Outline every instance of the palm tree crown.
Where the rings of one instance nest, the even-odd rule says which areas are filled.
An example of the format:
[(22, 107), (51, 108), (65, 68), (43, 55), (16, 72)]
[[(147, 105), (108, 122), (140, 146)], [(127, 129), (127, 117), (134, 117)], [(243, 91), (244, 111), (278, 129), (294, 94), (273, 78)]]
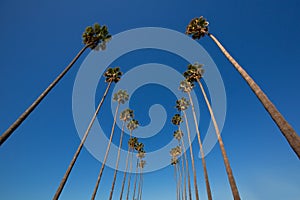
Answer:
[(121, 77), (123, 73), (121, 72), (119, 67), (114, 67), (116, 68), (108, 68), (108, 70), (104, 73), (104, 77), (107, 79), (104, 81), (109, 82), (113, 82), (117, 83), (120, 79), (120, 77)]
[(128, 108), (124, 110), (120, 113), (120, 120), (124, 121), (125, 122), (131, 120), (134, 116), (133, 110), (132, 110)]
[(194, 84), (193, 83), (188, 81), (189, 80), (184, 80), (180, 82), (180, 84), (179, 89), (186, 93), (190, 93), (194, 87)]
[(128, 140), (128, 145), (130, 149), (135, 149), (137, 145), (138, 139), (135, 137), (133, 137)]
[(199, 39), (207, 34), (208, 34), (208, 27), (209, 23), (202, 15), (201, 17), (192, 19), (188, 25), (186, 29), (186, 34), (191, 35), (193, 39)]
[(146, 161), (145, 160), (141, 160), (139, 163), (139, 167), (141, 168), (145, 168), (144, 167), (146, 163)]
[(186, 79), (190, 82), (196, 82), (196, 81), (201, 79), (203, 76), (204, 72), (203, 65), (198, 63), (193, 63), (195, 64), (189, 64), (186, 71), (183, 74)]
[(101, 27), (98, 23), (95, 23), (94, 26), (89, 26), (87, 27), (82, 35), (83, 42), (85, 45), (89, 45), (91, 49), (95, 49), (100, 43), (105, 43), (110, 40), (112, 36), (109, 34), (107, 26), (105, 26), (105, 25)]
[(138, 127), (139, 126), (139, 122), (137, 120), (133, 119), (132, 120), (131, 119), (127, 125), (127, 128), (131, 131), (132, 131)]
[(174, 131), (173, 135), (175, 139), (177, 139), (179, 142), (181, 140), (183, 136), (183, 132), (181, 130), (178, 130)]
[(179, 146), (175, 146), (177, 147), (172, 148), (170, 152), (170, 154), (172, 157), (176, 157), (180, 155), (182, 151), (181, 152), (181, 147)]
[(176, 101), (176, 107), (178, 110), (179, 111), (183, 111), (187, 109), (190, 104), (190, 102), (186, 99), (184, 97)]
[(119, 90), (118, 92), (114, 94), (113, 99), (113, 100), (123, 104), (127, 101), (128, 101), (129, 97), (129, 95), (126, 90)]
[(172, 119), (172, 122), (173, 124), (179, 126), (177, 125), (181, 125), (179, 124), (183, 122), (183, 121), (181, 116), (179, 115), (181, 114), (175, 114)]

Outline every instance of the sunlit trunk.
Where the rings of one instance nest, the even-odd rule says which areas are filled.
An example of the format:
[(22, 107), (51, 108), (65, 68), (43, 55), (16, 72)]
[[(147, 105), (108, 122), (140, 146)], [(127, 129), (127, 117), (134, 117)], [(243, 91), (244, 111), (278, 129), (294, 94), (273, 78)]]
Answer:
[(294, 151), (300, 160), (300, 138), (299, 136), (292, 127), (285, 119), (275, 106), (261, 89), (248, 74), (237, 62), (227, 51), (222, 45), (213, 35), (209, 33), (209, 37), (215, 42), (225, 56), (232, 64), (235, 68), (240, 74), (255, 94), (262, 104), (271, 117), (278, 127), (288, 142), (290, 146)]

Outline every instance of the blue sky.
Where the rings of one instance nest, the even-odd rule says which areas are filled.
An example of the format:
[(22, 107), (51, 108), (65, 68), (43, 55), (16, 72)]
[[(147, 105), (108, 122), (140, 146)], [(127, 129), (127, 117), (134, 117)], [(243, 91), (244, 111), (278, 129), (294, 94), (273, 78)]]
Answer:
[[(295, 0), (279, 1), (268, 0), (262, 1), (190, 1), (180, 2), (156, 0), (146, 2), (134, 0), (126, 1), (85, 2), (79, 1), (9, 1), (5, 0), (0, 2), (1, 47), (0, 88), (1, 93), (0, 106), (0, 132), (4, 131), (32, 102), (64, 68), (82, 47), (81, 35), (85, 27), (96, 22), (108, 25), (110, 33), (114, 35), (126, 30), (141, 27), (163, 27), (183, 32), (190, 19), (203, 14), (210, 22), (210, 30), (257, 82), (298, 133), (300, 129), (299, 119), (300, 109), (298, 103), (300, 99), (298, 74), (300, 61), (299, 38), (300, 30), (298, 26), (300, 2)], [(225, 145), (242, 198), (251, 200), (270, 199), (286, 199), (293, 200), (300, 196), (300, 163), (274, 123), (246, 84), (210, 39), (205, 37), (200, 42), (216, 63), (224, 81), (227, 98), (227, 116), (222, 134)], [(74, 67), (0, 149), (0, 198), (9, 200), (26, 199), (51, 199), (80, 141), (73, 121), (72, 108), (72, 94), (75, 77), (80, 65), (89, 52), (88, 50), (78, 61)], [(87, 150), (83, 149), (60, 199), (83, 199), (90, 198), (101, 163), (92, 156)], [(147, 108), (156, 103), (163, 104), (170, 115), (175, 113), (173, 96), (157, 85), (149, 85), (136, 91), (130, 104), (142, 125), (149, 123)], [(175, 199), (175, 187), (173, 177), (173, 168), (169, 167), (145, 175), (144, 199)], [(230, 199), (231, 195), (219, 147), (215, 147), (206, 158), (214, 199)], [(150, 52), (137, 51), (126, 57), (119, 58), (114, 64), (133, 66), (150, 62), (164, 63), (182, 72), (178, 65), (183, 61), (165, 52), (154, 51)], [(157, 149), (172, 139), (173, 126), (167, 124), (163, 131), (152, 138), (143, 139), (149, 151)], [(106, 168), (97, 199), (106, 199), (114, 170)], [(205, 200), (205, 189), (200, 160), (196, 160), (200, 196)], [(112, 117), (108, 110), (109, 100), (99, 116), (108, 116), (107, 122), (103, 123), (104, 130), (110, 131)], [(201, 100), (203, 120), (200, 127), (205, 130), (208, 126), (209, 116)], [(95, 101), (96, 102), (104, 89), (99, 85)], [(196, 139), (193, 144), (194, 149), (198, 146)]]

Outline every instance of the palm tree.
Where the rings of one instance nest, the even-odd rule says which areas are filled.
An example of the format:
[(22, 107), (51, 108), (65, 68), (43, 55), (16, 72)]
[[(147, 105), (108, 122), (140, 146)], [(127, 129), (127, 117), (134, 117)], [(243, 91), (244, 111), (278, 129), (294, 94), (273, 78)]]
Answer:
[(201, 157), (204, 173), (205, 180), (207, 193), (207, 196), (209, 200), (212, 200), (212, 197), (210, 185), (208, 175), (207, 169), (204, 152), (203, 149), (201, 140), (199, 128), (198, 124), (195, 110), (192, 98), (190, 93), (192, 90), (194, 86), (194, 84), (193, 83), (186, 80), (180, 82), (180, 86), (179, 89), (188, 94), (192, 109), (193, 117), (196, 129), (197, 136), (200, 149)]
[(139, 122), (137, 120), (133, 119), (131, 119), (127, 125), (127, 128), (130, 132), (130, 137), (128, 143), (128, 148), (126, 162), (126, 168), (124, 174), (123, 180), (122, 183), (122, 187), (120, 197), (121, 200), (123, 195), (125, 183), (127, 174), (128, 164), (129, 159), (129, 155), (132, 149), (134, 149), (135, 145), (137, 141), (137, 138), (132, 138), (132, 131), (138, 127), (139, 126)]
[(109, 200), (113, 199), (112, 198), (115, 185), (118, 169), (120, 156), (120, 152), (122, 144), (122, 143), (124, 132), (125, 123), (128, 121), (129, 121), (134, 117), (133, 110), (127, 108), (123, 111), (121, 112), (120, 116), (120, 120), (124, 121), (123, 122), (121, 133), (119, 147), (118, 146), (118, 151), (117, 160), (114, 173), (114, 177), (111, 189)]
[[(183, 150), (184, 154), (184, 159), (181, 159), (182, 163), (182, 174), (184, 178), (184, 199), (187, 199), (186, 186), (186, 173), (188, 177), (189, 193), (189, 197), (191, 200), (191, 194), (190, 179), (188, 163), (186, 153), (184, 150), (185, 150), (185, 147), (183, 139), (183, 133), (180, 129), (180, 125), (183, 121), (181, 116), (179, 114), (175, 114), (172, 118), (172, 123), (177, 126), (178, 126), (178, 130), (174, 131), (173, 136), (176, 140), (177, 139), (180, 146)], [(185, 174), (184, 165), (184, 161), (185, 160), (186, 168), (186, 172)]]
[(197, 178), (195, 166), (194, 162), (194, 158), (193, 153), (192, 144), (190, 136), (190, 132), (189, 125), (186, 114), (185, 110), (187, 109), (190, 104), (190, 102), (184, 98), (182, 98), (176, 101), (176, 107), (178, 110), (183, 112), (183, 116), (185, 120), (186, 127), (187, 129), (190, 153), (192, 165), (193, 175), (194, 181), (194, 185), (196, 197), (196, 200), (199, 200), (198, 188), (197, 183)]
[(98, 44), (102, 43), (106, 43), (107, 41), (111, 39), (111, 34), (110, 36), (106, 26), (102, 26), (102, 28), (97, 22), (93, 27), (91, 26), (87, 27), (84, 32), (82, 38), (83, 36), (83, 42), (85, 45), (78, 53), (75, 57), (63, 71), (56, 78), (40, 95), (19, 117), (0, 137), (0, 146), (4, 143), (21, 124), (46, 96), (54, 87), (64, 76), (71, 68), (78, 59), (84, 52), (87, 48), (91, 48), (92, 50), (96, 48)]
[(199, 39), (207, 35), (215, 42), (225, 56), (231, 63), (240, 74), (247, 83), (251, 89), (255, 94), (262, 104), (271, 117), (278, 127), (300, 160), (300, 138), (293, 128), (286, 120), (267, 96), (256, 83), (248, 74), (238, 63), (227, 51), (217, 39), (217, 38), (208, 31), (208, 23), (205, 18), (201, 17), (192, 19), (188, 25), (186, 30), (186, 34), (191, 35), (193, 39)]
[(144, 160), (140, 160), (139, 164), (140, 172), (140, 178), (138, 190), (138, 196), (137, 200), (141, 200), (142, 199), (142, 195), (143, 181), (143, 169), (146, 163), (146, 161)]
[(178, 157), (181, 153), (181, 149), (178, 145), (177, 147), (171, 149), (170, 153), (171, 157), (171, 165), (175, 166), (174, 167), (174, 177), (176, 185), (176, 194), (177, 200), (180, 200), (180, 188), (179, 183), (180, 185), (180, 178), (179, 180), (177, 173), (178, 175), (178, 167), (177, 167), (179, 163), (178, 158)]
[(112, 140), (114, 133), (116, 122), (117, 117), (120, 104), (124, 104), (127, 100), (128, 102), (129, 97), (128, 93), (124, 90), (119, 90), (118, 92), (114, 94), (113, 99), (114, 101), (118, 102), (118, 104), (115, 111), (114, 120), (112, 127), (110, 136), (109, 141), (104, 158), (98, 177), (94, 191), (92, 195), (92, 200), (94, 200), (96, 196), (97, 192), (101, 179), (105, 166), (108, 155), (110, 148)]
[(205, 91), (200, 81), (203, 75), (204, 71), (202, 67), (202, 65), (198, 64), (191, 65), (190, 63), (186, 72), (184, 72), (184, 75), (188, 81), (193, 82), (197, 81), (201, 90), (205, 100), (211, 116), (218, 140), (221, 150), (227, 174), (231, 188), (233, 196), (235, 200), (240, 198), (238, 190), (228, 158), (225, 149), (216, 120), (214, 116), (214, 114), (208, 99)]
[(141, 159), (142, 160), (145, 156), (144, 145), (145, 144), (141, 143), (138, 142), (135, 148), (135, 149), (138, 153), (137, 154), (137, 162), (136, 169), (135, 178), (134, 185), (133, 200), (135, 200), (136, 189), (138, 176), (139, 163)]
[(115, 67), (117, 68), (110, 68), (106, 71), (104, 75), (106, 79), (105, 81), (109, 83), (108, 84), (107, 87), (99, 104), (91, 120), (79, 145), (69, 165), (67, 170), (64, 175), (63, 179), (62, 179), (53, 199), (53, 200), (57, 200), (59, 197), (70, 174), (71, 171), (79, 155), (86, 140), (90, 130), (93, 124), (102, 105), (108, 92), (110, 87), (113, 82), (117, 83), (119, 81), (122, 74), (119, 67)]

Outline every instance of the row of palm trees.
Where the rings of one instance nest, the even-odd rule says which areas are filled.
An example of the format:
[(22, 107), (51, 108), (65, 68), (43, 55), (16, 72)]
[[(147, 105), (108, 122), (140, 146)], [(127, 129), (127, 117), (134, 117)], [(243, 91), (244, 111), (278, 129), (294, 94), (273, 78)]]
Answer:
[[(176, 101), (176, 106), (177, 110), (183, 113), (183, 117), (179, 114), (175, 114), (172, 119), (172, 123), (178, 126), (178, 130), (175, 131), (173, 135), (179, 142), (179, 146), (176, 147), (171, 150), (170, 153), (172, 157), (171, 164), (175, 166), (180, 165), (178, 161), (178, 156), (182, 155), (182, 149), (185, 150), (184, 146), (183, 133), (180, 127), (180, 125), (184, 120), (187, 132), (188, 143), (190, 152), (190, 157), (192, 168), (195, 194), (196, 200), (199, 200), (199, 194), (198, 190), (196, 169), (195, 164), (192, 143), (191, 138), (189, 121), (186, 114), (186, 110), (191, 106), (192, 111), (193, 115), (193, 120), (195, 125), (201, 157), (207, 194), (207, 198), (211, 200), (213, 199), (206, 165), (205, 156), (201, 140), (201, 136), (192, 97), (191, 92), (195, 86), (193, 82), (197, 82), (200, 88), (211, 116), (220, 147), (224, 162), (225, 167), (227, 174), (233, 197), (235, 200), (239, 200), (240, 196), (238, 190), (227, 155), (225, 149), (223, 141), (221, 137), (219, 129), (215, 119), (214, 114), (201, 81), (204, 71), (201, 64), (196, 63), (194, 64), (189, 64), (186, 71), (182, 74), (186, 79), (180, 82), (179, 89), (183, 92), (188, 94), (189, 99), (184, 98), (184, 97)], [(191, 200), (191, 194), (189, 172), (188, 173), (189, 168), (188, 161), (185, 154), (183, 159), (186, 160), (185, 165), (182, 161), (182, 172), (178, 171), (179, 167), (176, 168), (179, 175), (179, 180), (175, 173), (175, 175), (177, 186), (177, 198), (180, 199), (187, 199), (185, 186), (186, 186), (185, 181), (183, 184), (184, 188), (181, 188), (182, 184), (181, 176), (188, 176), (189, 198)], [(183, 191), (184, 195), (180, 198), (180, 191)]]
[[(189, 145), (196, 200), (199, 199), (196, 170), (193, 155), (193, 150), (191, 144), (190, 131), (187, 117), (185, 111), (190, 105), (193, 113), (193, 118), (196, 128), (197, 135), (202, 161), (208, 199), (212, 199), (212, 195), (206, 167), (199, 128), (197, 122), (193, 101), (190, 94), (191, 90), (195, 87), (195, 83), (198, 83), (212, 119), (213, 123), (220, 147), (229, 181), (234, 199), (240, 199), (239, 194), (229, 162), (220, 133), (214, 114), (202, 84), (201, 80), (203, 73), (202, 65), (196, 63), (189, 65), (187, 70), (184, 74), (185, 80), (180, 83), (180, 89), (188, 94), (189, 100), (184, 98), (177, 100), (176, 105), (177, 109), (183, 113), (183, 116), (175, 115), (172, 121), (179, 128), (174, 133), (174, 137), (179, 140), (178, 147), (171, 154), (174, 165), (179, 165), (178, 158), (179, 152), (183, 153), (183, 159), (181, 159), (181, 167), (176, 167), (176, 176), (180, 182), (185, 182), (178, 189), (178, 197), (182, 197), (191, 199), (191, 185), (188, 159), (185, 150), (185, 144), (182, 137), (183, 133), (180, 126), (184, 119), (188, 137), (188, 145)], [(186, 29), (186, 34), (191, 35), (193, 39), (200, 39), (207, 35), (215, 42), (222, 52), (244, 79), (260, 101), (276, 124), (279, 128), (291, 147), (300, 159), (300, 138), (294, 130), (255, 82), (227, 51), (217, 39), (209, 31), (207, 20), (202, 17), (192, 19)], [(86, 49), (96, 50), (100, 48), (104, 50), (106, 43), (112, 38), (106, 26), (101, 26), (97, 23), (93, 26), (87, 27), (82, 35), (84, 46), (70, 63), (63, 71), (20, 116), (0, 137), (0, 145), (2, 145), (22, 123), (71, 68)], [(120, 113), (120, 118), (123, 122), (123, 124), (119, 146), (118, 156), (110, 198), (111, 200), (113, 193), (118, 169), (120, 153), (124, 131), (125, 123), (130, 132), (128, 152), (126, 162), (126, 168), (129, 167), (127, 190), (126, 198), (129, 199), (129, 194), (131, 181), (133, 155), (136, 150), (138, 156), (139, 154), (137, 165), (139, 168), (140, 173), (135, 173), (138, 178), (135, 177), (134, 186), (133, 197), (141, 198), (141, 193), (140, 188), (143, 184), (143, 178), (142, 174), (145, 163), (143, 159), (144, 152), (142, 143), (138, 143), (137, 138), (132, 137), (132, 131), (138, 127), (138, 122), (133, 117), (133, 110), (127, 109)], [(107, 84), (107, 86), (102, 98), (98, 105), (94, 114), (78, 147), (55, 194), (54, 199), (58, 199), (87, 138), (90, 130), (96, 118), (112, 84), (118, 82), (122, 74), (119, 67), (114, 68), (109, 68), (104, 74)], [(113, 98), (118, 104), (116, 109), (108, 146), (107, 145), (104, 161), (101, 166), (92, 199), (95, 198), (105, 166), (114, 132), (116, 122), (116, 118), (120, 105), (128, 100), (128, 95), (125, 90), (120, 90)], [(127, 174), (126, 170), (123, 178), (121, 198), (125, 188), (125, 183)], [(188, 185), (188, 193), (186, 190), (186, 182)], [(136, 180), (140, 183), (136, 185)]]

